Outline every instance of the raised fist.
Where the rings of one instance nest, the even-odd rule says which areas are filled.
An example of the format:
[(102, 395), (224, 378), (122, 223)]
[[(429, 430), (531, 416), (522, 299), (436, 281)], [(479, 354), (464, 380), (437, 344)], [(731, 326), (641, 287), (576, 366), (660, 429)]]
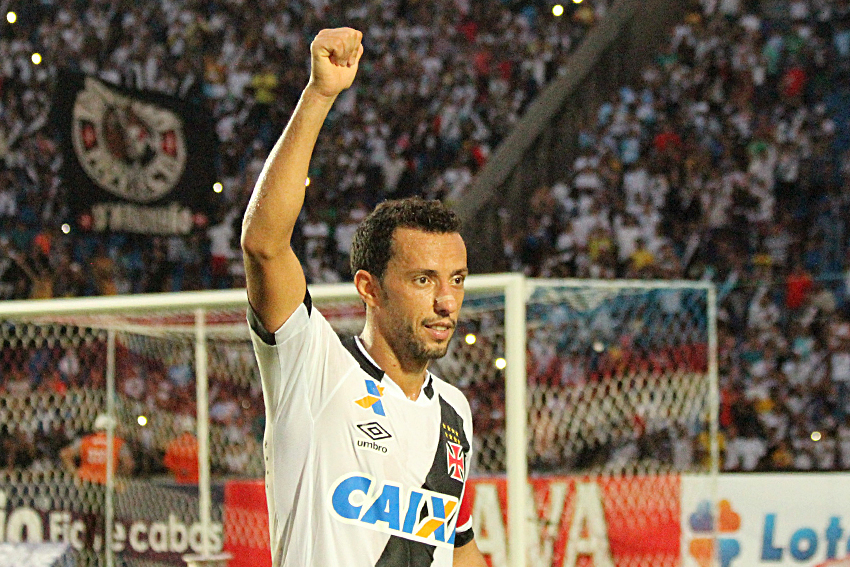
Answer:
[(319, 32), (311, 44), (311, 75), (309, 85), (315, 92), (328, 97), (335, 97), (342, 91), (351, 86), (357, 71), (360, 58), (363, 54), (362, 35), (360, 31), (350, 28), (338, 28), (336, 29), (326, 29)]

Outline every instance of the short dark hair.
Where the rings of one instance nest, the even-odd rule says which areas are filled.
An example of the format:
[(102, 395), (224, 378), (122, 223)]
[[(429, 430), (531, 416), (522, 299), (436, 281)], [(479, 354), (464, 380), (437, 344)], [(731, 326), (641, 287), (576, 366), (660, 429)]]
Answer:
[(394, 233), (397, 228), (411, 228), (433, 233), (454, 233), (460, 231), (460, 219), (455, 213), (438, 200), (425, 200), (418, 196), (403, 199), (383, 201), (359, 225), (353, 238), (350, 254), (350, 267), (352, 275), (362, 269), (381, 280), (392, 255), (392, 244)]

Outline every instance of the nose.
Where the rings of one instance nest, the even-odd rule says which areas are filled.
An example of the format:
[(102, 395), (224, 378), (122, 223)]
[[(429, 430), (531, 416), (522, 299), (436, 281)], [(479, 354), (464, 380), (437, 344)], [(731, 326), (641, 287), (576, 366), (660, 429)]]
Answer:
[(449, 293), (446, 293), (435, 298), (434, 306), (435, 312), (441, 315), (449, 315), (457, 311), (458, 306), (458, 302), (455, 296)]

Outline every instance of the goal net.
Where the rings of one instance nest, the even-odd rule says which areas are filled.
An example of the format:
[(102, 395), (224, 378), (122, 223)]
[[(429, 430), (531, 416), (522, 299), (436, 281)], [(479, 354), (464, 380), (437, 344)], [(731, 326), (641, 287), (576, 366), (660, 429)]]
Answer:
[(710, 430), (716, 427), (716, 384), (710, 374), (710, 343), (709, 288), (687, 283), (657, 282), (575, 282), (541, 281), (529, 283), (534, 288), (527, 307), (529, 440), (530, 467), (536, 472), (562, 472), (604, 475), (651, 475), (711, 472), (717, 463), (711, 457)]
[[(698, 499), (711, 509), (719, 466), (716, 337), (713, 286), (704, 282), (548, 280), (528, 280), (524, 284), (523, 342), (526, 356), (519, 395), (500, 369), (503, 345), (510, 343), (510, 331), (503, 318), (504, 306), (496, 296), (474, 296), (465, 303), (463, 321), (448, 357), (436, 363), (442, 375), (465, 390), (474, 410), (477, 476), (474, 518), (478, 546), (491, 557), (493, 565), (574, 566), (602, 567), (702, 565), (712, 557), (695, 564), (690, 548), (690, 511), (682, 509), (683, 477), (702, 477)], [(512, 508), (502, 477), (525, 467), (532, 489)], [(505, 408), (521, 396), (524, 420), (511, 420)], [(714, 532), (700, 534), (701, 545), (713, 545)], [(512, 459), (511, 452), (521, 443), (520, 463)], [(509, 512), (504, 532), (498, 513)], [(472, 346), (464, 340), (469, 332), (476, 336)]]
[[(246, 302), (244, 290), (6, 303), (0, 306), (0, 366), (3, 375), (0, 420), (5, 460), (0, 476), (0, 541), (64, 542), (76, 550), (78, 565), (160, 567), (183, 564), (183, 555), (231, 551), (235, 567), (268, 556), (268, 530), (263, 491), (263, 400), (245, 317)], [(447, 356), (434, 364), (434, 372), (463, 390), (470, 401), (475, 422), (473, 488), (481, 497), (473, 518), (482, 525), (477, 540), (494, 565), (590, 565), (594, 554), (570, 545), (571, 516), (580, 487), (573, 485), (560, 503), (554, 502), (557, 487), (548, 481), (527, 492), (527, 477), (593, 480), (601, 493), (608, 524), (626, 521), (638, 526), (657, 526), (659, 515), (676, 514), (676, 475), (687, 473), (717, 475), (716, 386), (711, 360), (713, 324), (711, 288), (697, 284), (529, 280), (517, 275), (469, 277), (462, 316)], [(363, 326), (363, 308), (351, 285), (311, 286), (314, 303), (341, 334), (357, 334)], [(614, 542), (608, 550), (613, 565), (676, 565), (666, 547), (651, 560), (635, 562), (634, 550)], [(484, 506), (486, 489), (498, 484), (508, 548)]]

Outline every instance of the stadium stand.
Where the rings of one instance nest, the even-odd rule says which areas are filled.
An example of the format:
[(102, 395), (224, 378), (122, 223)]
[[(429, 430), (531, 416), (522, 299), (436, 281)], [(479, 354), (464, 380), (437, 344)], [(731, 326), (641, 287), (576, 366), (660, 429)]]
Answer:
[[(17, 24), (4, 24), (0, 48), (0, 246), (0, 299), (53, 297), (237, 287), (243, 284), (238, 243), (240, 215), (264, 159), (309, 73), (299, 57), (318, 28), (343, 23), (364, 28), (369, 69), (337, 104), (311, 169), (311, 186), (297, 244), (311, 282), (344, 281), (351, 227), (377, 200), (416, 193), (456, 201), (541, 89), (566, 70), (567, 56), (608, 7), (599, 0), (559, 21), (531, 4), (450, 0), (346, 3), (343, 11), (324, 1), (124, 2), (57, 0), (22, 6)], [(557, 182), (534, 187), (524, 217), (502, 226), (504, 260), (510, 269), (536, 276), (712, 279), (721, 288), (721, 418), (726, 470), (850, 470), (850, 123), (847, 82), (850, 71), (850, 1), (696, 1), (637, 83), (626, 85), (594, 111), (575, 142), (581, 151)], [(59, 64), (121, 84), (202, 100), (214, 117), (220, 144), (218, 171), (225, 190), (221, 208), (189, 236), (155, 237), (95, 234), (69, 214), (61, 178), (61, 155), (47, 119)], [(97, 366), (86, 351), (63, 353), (66, 371), (46, 378), (31, 369), (39, 357), (17, 354), (6, 344), (0, 392), (49, 396), (100, 378), (79, 371)], [(50, 422), (4, 438), (8, 466), (56, 467), (54, 442), (80, 434)], [(222, 386), (210, 414), (235, 437), (256, 435), (260, 393), (249, 385)], [(126, 394), (174, 404), (180, 399), (178, 369), (154, 368), (147, 384), (128, 372), (120, 386)], [(532, 367), (529, 382), (559, 380), (566, 386), (578, 361), (557, 354), (542, 373)], [(471, 393), (481, 404), (479, 430), (501, 427), (503, 399)], [(141, 472), (163, 472), (156, 459), (137, 458)], [(236, 453), (217, 467), (247, 467)], [(257, 401), (244, 408), (235, 401), (246, 395)], [(44, 56), (40, 66), (30, 61), (36, 49)], [(530, 337), (529, 352), (546, 351)]]
[[(445, 0), (426, 7), (422, 2), (353, 3), (340, 10), (326, 2), (212, 2), (203, 6), (190, 2), (165, 1), (146, 4), (56, 1), (27, 6), (4, 34), (4, 123), (5, 168), (0, 191), (0, 212), (11, 253), (0, 276), (3, 298), (92, 295), (233, 287), (242, 283), (238, 239), (242, 210), (264, 159), (295, 103), (310, 69), (297, 57), (320, 27), (345, 23), (363, 28), (368, 36), (368, 71), (336, 107), (311, 168), (310, 214), (303, 222), (299, 240), (311, 281), (333, 281), (345, 276), (351, 225), (365, 207), (389, 197), (416, 193), (454, 199), (545, 82), (563, 69), (565, 55), (591, 24), (545, 17), (536, 9), (513, 10), (499, 2), (468, 3)], [(63, 195), (59, 144), (46, 119), (59, 66), (95, 75), (112, 83), (203, 100), (214, 117), (220, 144), (218, 171), (225, 190), (221, 209), (191, 235), (151, 239), (125, 235), (105, 237), (87, 232), (85, 222), (70, 217)], [(29, 58), (38, 49), (45, 61), (36, 67)], [(68, 236), (59, 231), (64, 221), (74, 230)]]
[(581, 151), (559, 181), (534, 188), (524, 215), (502, 233), (509, 267), (537, 277), (711, 278), (721, 289), (721, 383), (724, 471), (847, 469), (850, 446), (847, 393), (850, 331), (848, 293), (848, 138), (847, 89), (848, 3), (800, 2), (703, 2), (675, 27), (665, 48), (637, 83), (623, 85), (610, 100), (603, 102), (577, 136)]
[[(4, 24), (0, 50), (4, 54), (2, 119), (3, 161), (0, 186), (0, 299), (85, 296), (237, 287), (243, 284), (239, 232), (242, 212), (266, 154), (296, 102), (310, 71), (300, 55), (320, 27), (347, 24), (366, 30), (369, 71), (336, 107), (312, 165), (308, 212), (301, 224), (298, 244), (310, 281), (327, 282), (346, 278), (351, 229), (366, 208), (387, 197), (418, 193), (454, 200), (542, 86), (563, 69), (566, 54), (605, 11), (606, 1), (559, 20), (532, 6), (495, 2), (346, 2), (344, 10), (324, 1), (266, 2), (225, 1), (206, 3), (167, 1), (144, 3), (60, 0), (19, 6), (15, 24)], [(189, 235), (152, 237), (125, 233), (105, 235), (90, 229), (90, 220), (73, 217), (63, 181), (61, 143), (48, 118), (62, 68), (97, 76), (109, 83), (202, 101), (214, 118), (220, 144), (217, 170), (224, 188), (221, 208)], [(3, 409), (14, 418), (5, 440), (9, 465), (46, 470), (59, 466), (56, 448), (83, 432), (101, 398), (84, 390), (103, 385), (101, 354), (88, 348), (25, 352), (6, 343), (3, 350), (4, 374), (0, 389), (15, 396)], [(228, 453), (213, 465), (217, 473), (261, 473), (251, 441), (260, 440), (260, 389), (217, 379), (210, 415)], [(119, 388), (128, 399), (177, 413), (192, 395), (178, 367), (122, 368)], [(133, 447), (139, 474), (161, 474), (164, 439), (152, 439)], [(37, 409), (51, 396), (70, 393), (81, 396), (69, 419), (62, 422)], [(45, 378), (32, 365), (46, 359), (63, 359), (62, 372)], [(34, 65), (30, 54), (40, 51), (44, 62)], [(236, 402), (248, 397), (254, 401), (246, 407)]]

